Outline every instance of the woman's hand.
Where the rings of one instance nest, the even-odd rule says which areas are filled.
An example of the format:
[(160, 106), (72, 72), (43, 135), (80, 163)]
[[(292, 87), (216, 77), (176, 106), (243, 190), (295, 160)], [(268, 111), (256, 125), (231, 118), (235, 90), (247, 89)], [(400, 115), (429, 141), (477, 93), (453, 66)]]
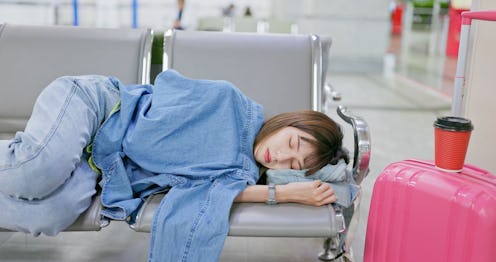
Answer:
[(292, 202), (316, 206), (321, 206), (327, 204), (332, 203), (336, 201), (336, 197), (332, 188), (328, 184), (323, 182), (319, 180), (304, 182), (297, 182), (291, 183), (284, 185), (276, 185), (276, 200), (279, 202)]
[[(291, 202), (315, 206), (320, 206), (331, 203), (336, 202), (336, 197), (332, 188), (326, 183), (319, 180), (304, 182), (295, 182), (283, 185), (276, 185), (276, 201), (280, 203)], [(268, 185), (250, 185), (234, 199), (235, 202), (265, 202), (268, 197)]]

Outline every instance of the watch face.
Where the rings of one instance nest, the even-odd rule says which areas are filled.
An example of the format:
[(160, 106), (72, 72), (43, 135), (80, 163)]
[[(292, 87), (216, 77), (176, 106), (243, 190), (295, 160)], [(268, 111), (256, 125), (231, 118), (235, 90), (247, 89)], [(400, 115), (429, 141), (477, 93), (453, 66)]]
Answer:
[(268, 194), (268, 200), (267, 198), (266, 204), (270, 205), (274, 205), (278, 203), (277, 202), (275, 199), (275, 185), (271, 183), (270, 185), (269, 183)]

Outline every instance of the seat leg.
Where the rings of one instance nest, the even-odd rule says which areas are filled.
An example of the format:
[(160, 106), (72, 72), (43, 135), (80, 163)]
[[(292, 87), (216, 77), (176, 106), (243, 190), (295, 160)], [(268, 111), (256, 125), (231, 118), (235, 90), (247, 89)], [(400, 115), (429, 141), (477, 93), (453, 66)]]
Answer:
[(323, 261), (327, 261), (344, 262), (342, 259), (342, 254), (343, 256), (344, 252), (341, 247), (339, 237), (335, 237), (331, 238), (327, 238), (324, 242), (323, 246), (324, 250), (318, 256), (319, 260)]

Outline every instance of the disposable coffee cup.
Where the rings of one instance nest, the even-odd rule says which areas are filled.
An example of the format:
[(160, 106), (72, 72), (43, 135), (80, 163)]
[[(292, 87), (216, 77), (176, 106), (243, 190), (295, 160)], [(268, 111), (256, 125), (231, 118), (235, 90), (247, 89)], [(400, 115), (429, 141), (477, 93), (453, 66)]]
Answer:
[(434, 122), (435, 136), (435, 166), (439, 169), (450, 172), (460, 172), (463, 168), (466, 154), (473, 126), (470, 120), (465, 118), (449, 116), (444, 117), (440, 117)]

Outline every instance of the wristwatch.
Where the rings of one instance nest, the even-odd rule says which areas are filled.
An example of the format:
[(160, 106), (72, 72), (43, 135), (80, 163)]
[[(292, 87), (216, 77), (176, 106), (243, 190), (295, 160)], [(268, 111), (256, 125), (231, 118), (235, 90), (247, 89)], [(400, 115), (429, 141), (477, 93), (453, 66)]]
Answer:
[(275, 194), (276, 188), (274, 183), (269, 183), (268, 188), (268, 198), (266, 202), (264, 202), (268, 205), (273, 205), (277, 204), (277, 202), (275, 198)]

